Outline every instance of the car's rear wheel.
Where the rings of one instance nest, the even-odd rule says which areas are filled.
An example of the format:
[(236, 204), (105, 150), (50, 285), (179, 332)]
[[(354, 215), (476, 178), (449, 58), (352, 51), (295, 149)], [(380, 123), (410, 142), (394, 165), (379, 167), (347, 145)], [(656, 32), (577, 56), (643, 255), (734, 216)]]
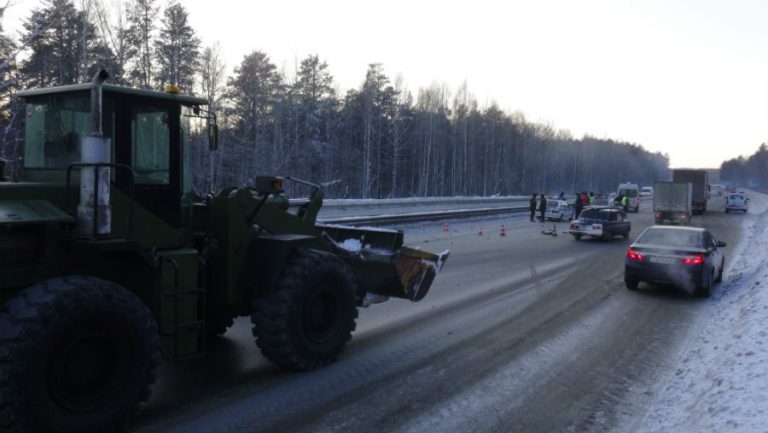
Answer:
[(622, 234), (622, 236), (624, 240), (628, 240), (629, 238), (629, 232), (626, 232)]
[(714, 268), (706, 282), (702, 282), (702, 285), (698, 289), (698, 293), (699, 297), (706, 298), (710, 298), (712, 293), (712, 289), (714, 278)]
[(723, 278), (724, 268), (724, 257), (721, 262), (720, 272), (719, 272), (717, 277), (714, 282), (717, 283), (721, 283)]
[(628, 290), (634, 291), (638, 289), (639, 285), (639, 280), (631, 278), (625, 278), (625, 285)]
[(580, 234), (575, 234), (573, 235), (574, 239), (578, 241), (582, 239), (582, 235)]

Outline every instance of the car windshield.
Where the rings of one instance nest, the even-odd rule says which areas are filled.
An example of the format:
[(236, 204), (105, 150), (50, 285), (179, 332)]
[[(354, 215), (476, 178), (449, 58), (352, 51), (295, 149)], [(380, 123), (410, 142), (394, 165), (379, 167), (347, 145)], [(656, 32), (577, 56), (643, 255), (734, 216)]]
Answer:
[(675, 247), (692, 247), (699, 248), (703, 246), (703, 241), (702, 232), (696, 231), (668, 229), (649, 229), (636, 241), (639, 243)]

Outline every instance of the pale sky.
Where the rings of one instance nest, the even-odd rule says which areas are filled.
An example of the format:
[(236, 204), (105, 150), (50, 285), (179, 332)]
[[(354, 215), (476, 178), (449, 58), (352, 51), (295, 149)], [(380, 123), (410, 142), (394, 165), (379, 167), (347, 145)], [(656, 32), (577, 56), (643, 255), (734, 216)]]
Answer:
[[(269, 2), (238, 0), (182, 0), (204, 45), (220, 42), (229, 71), (254, 49), (265, 51), (273, 62), (290, 73), (298, 61), (312, 53), (326, 61), (341, 91), (360, 86), (369, 63), (381, 63), (391, 79), (400, 73), (412, 91), (437, 81), (455, 91), (465, 79), (482, 106), (493, 100), (509, 112), (521, 111), (531, 120), (551, 123), (558, 129), (569, 129), (577, 138), (585, 134), (635, 142), (650, 150), (669, 153), (672, 167), (717, 167), (725, 159), (753, 153), (768, 137), (768, 0), (693, 0), (677, 1), (581, 0), (472, 1), (402, 0), (373, 1), (355, 0), (274, 0)], [(4, 19), (5, 30), (16, 30), (38, 0), (16, 0)]]

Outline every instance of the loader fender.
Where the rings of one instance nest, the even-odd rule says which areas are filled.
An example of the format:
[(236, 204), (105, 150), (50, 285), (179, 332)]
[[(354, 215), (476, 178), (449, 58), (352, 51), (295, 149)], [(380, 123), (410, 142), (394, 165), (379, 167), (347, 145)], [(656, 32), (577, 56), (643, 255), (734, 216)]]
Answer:
[(270, 293), (276, 286), (277, 282), (287, 263), (292, 250), (299, 248), (307, 248), (318, 240), (315, 236), (291, 234), (272, 234), (253, 237), (249, 245), (240, 285), (242, 287), (255, 288), (255, 293), (264, 294)]

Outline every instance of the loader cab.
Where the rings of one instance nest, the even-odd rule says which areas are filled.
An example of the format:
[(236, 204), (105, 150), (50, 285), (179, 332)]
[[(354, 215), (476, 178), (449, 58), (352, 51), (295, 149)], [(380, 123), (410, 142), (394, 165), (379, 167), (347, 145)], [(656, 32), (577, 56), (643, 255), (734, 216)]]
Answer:
[[(111, 141), (111, 162), (130, 166), (136, 175), (134, 180), (126, 170), (112, 170), (112, 183), (124, 192), (129, 191), (133, 182), (135, 202), (158, 216), (168, 224), (175, 227), (183, 227), (189, 224), (193, 195), (190, 163), (191, 119), (203, 117), (215, 124), (215, 118), (202, 109), (207, 103), (205, 99), (171, 93), (157, 92), (104, 84), (102, 100), (102, 134)], [(69, 165), (81, 160), (81, 139), (89, 134), (91, 84), (81, 84), (20, 92), (26, 103), (25, 132), (22, 181), (62, 182)]]

